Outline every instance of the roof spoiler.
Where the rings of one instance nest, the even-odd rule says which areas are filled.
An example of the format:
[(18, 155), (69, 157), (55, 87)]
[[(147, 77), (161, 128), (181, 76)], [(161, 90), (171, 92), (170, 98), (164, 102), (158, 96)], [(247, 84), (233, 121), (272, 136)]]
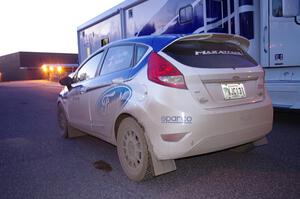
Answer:
[(185, 41), (194, 40), (213, 41), (226, 42), (233, 43), (240, 46), (243, 50), (247, 51), (249, 47), (250, 43), (249, 40), (244, 37), (237, 35), (230, 34), (214, 33), (206, 33), (202, 34), (194, 34), (182, 37), (176, 41)]

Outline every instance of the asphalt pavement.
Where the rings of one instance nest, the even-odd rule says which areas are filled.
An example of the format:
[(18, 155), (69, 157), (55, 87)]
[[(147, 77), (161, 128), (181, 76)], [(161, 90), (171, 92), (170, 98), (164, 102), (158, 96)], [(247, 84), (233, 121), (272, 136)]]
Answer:
[[(300, 112), (282, 111), (276, 111), (274, 117), (274, 126), (272, 132), (268, 135), (269, 144), (247, 152), (236, 152), (229, 150), (184, 159), (176, 160), (177, 171), (139, 183), (130, 181), (123, 172), (119, 163), (116, 148), (110, 144), (90, 136), (85, 136), (73, 139), (64, 139), (59, 136), (56, 118), (56, 99), (61, 88), (58, 84), (46, 81), (23, 81), (15, 82), (0, 83), (0, 199), (18, 198), (27, 199), (39, 199), (56, 198), (69, 199), (118, 198), (231, 198), (300, 198)], [(109, 165), (110, 169), (100, 169), (95, 167), (95, 163), (100, 160)]]

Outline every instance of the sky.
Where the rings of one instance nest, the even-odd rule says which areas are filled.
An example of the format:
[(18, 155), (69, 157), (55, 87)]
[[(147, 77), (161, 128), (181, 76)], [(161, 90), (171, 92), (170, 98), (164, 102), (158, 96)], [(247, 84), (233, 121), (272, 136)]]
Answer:
[(20, 51), (47, 52), (78, 53), (77, 42), (77, 27), (87, 21), (116, 5), (122, 2), (124, 0), (42, 0), (0, 0), (0, 56)]

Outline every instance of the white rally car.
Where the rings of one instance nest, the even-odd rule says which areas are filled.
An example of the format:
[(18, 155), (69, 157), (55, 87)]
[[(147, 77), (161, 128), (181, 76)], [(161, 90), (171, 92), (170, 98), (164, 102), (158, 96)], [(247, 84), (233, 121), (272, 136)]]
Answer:
[(265, 136), (272, 130), (273, 112), (271, 100), (264, 86), (264, 70), (246, 52), (249, 43), (247, 39), (236, 35), (218, 34), (200, 34), (187, 36), (170, 35), (164, 36), (152, 36), (133, 38), (112, 43), (100, 49), (82, 63), (73, 76), (64, 78), (59, 82), (65, 86), (58, 99), (58, 117), (61, 133), (68, 138), (80, 135), (79, 130), (102, 139), (117, 146), (119, 158), (123, 169), (130, 179), (139, 181), (153, 174), (159, 175), (176, 169), (175, 159), (217, 151), (249, 143), (261, 144), (266, 140)]

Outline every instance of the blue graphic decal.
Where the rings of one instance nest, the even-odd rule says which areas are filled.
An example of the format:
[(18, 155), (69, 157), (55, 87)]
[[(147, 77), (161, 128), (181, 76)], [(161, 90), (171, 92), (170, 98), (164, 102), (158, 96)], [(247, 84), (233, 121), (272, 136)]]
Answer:
[(249, 12), (240, 13), (239, 18), (240, 16), (240, 35), (245, 37), (250, 40), (254, 38), (254, 22), (253, 20), (254, 16), (253, 15), (253, 11)]
[(120, 85), (122, 86), (116, 86), (109, 89), (104, 92), (103, 95), (100, 96), (98, 101), (97, 104), (97, 109), (100, 114), (105, 114), (110, 112), (111, 113), (124, 107), (132, 96), (132, 89), (129, 87), (125, 85)]
[[(225, 33), (229, 33), (229, 27), (232, 34), (236, 34), (240, 30), (235, 30), (235, 12), (239, 12), (240, 29), (241, 27), (240, 34), (241, 35), (249, 39), (254, 39), (253, 8), (253, 0), (239, 0), (238, 3), (239, 8), (236, 11), (234, 7), (235, 2), (234, 0), (230, 0), (230, 8), (228, 8), (228, 0), (222, 0), (218, 1), (214, 0), (206, 0), (206, 10), (204, 10), (203, 1), (197, 0), (184, 0), (182, 1), (168, 1), (154, 16), (150, 21), (146, 22), (144, 26), (136, 34), (136, 36), (150, 35), (173, 34), (186, 34), (208, 32)], [(179, 9), (188, 5), (193, 5), (193, 20), (187, 23), (181, 24), (179, 22), (179, 14), (178, 16)], [(202, 12), (206, 12), (206, 16), (207, 26), (204, 26), (204, 13)], [(230, 27), (227, 25), (230, 21), (231, 23)]]
[(248, 5), (253, 5), (253, 0), (239, 0), (239, 6)]
[[(254, 6), (255, 2), (252, 0), (201, 0), (169, 0), (161, 2), (157, 1), (152, 4), (140, 3), (145, 1), (137, 1), (136, 5), (132, 5), (129, 9), (125, 9), (126, 22), (124, 26), (127, 32), (127, 38), (133, 38), (148, 35), (169, 35), (168, 38), (163, 38), (160, 42), (158, 37), (154, 40), (147, 38), (138, 41), (153, 46), (154, 51), (158, 51), (174, 39), (168, 34), (193, 34), (210, 32), (239, 34), (249, 39), (254, 39)], [(116, 41), (126, 36), (121, 34), (120, 28), (114, 27), (121, 27), (120, 15), (105, 16), (105, 18), (98, 16), (99, 22), (90, 23), (80, 27), (80, 31), (78, 31), (80, 62), (86, 57), (88, 52), (93, 52), (100, 47), (102, 39), (108, 38), (111, 41)], [(190, 12), (192, 19), (183, 23), (180, 19), (185, 16), (179, 14), (179, 10), (188, 6), (193, 6)], [(110, 27), (109, 35), (100, 35), (98, 27), (106, 26)], [(149, 10), (147, 19), (144, 18), (144, 12), (145, 8)], [(151, 8), (151, 6), (156, 7), (154, 14)], [(129, 11), (132, 11), (129, 17)], [(126, 41), (135, 41), (130, 39)]]
[(230, 0), (230, 14), (234, 13), (234, 0)]
[(231, 34), (235, 34), (235, 21), (233, 17), (231, 20)]

